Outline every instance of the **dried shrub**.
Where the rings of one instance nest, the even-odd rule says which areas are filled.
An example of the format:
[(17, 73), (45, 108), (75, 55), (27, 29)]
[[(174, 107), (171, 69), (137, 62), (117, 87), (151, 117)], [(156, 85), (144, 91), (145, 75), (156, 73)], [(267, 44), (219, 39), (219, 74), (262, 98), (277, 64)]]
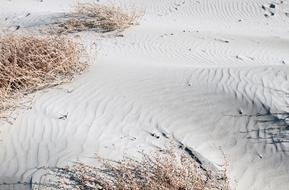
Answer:
[(71, 80), (74, 75), (84, 70), (85, 64), (80, 63), (80, 56), (81, 51), (76, 43), (64, 37), (48, 36), (40, 36), (28, 34), (4, 34), (0, 36), (0, 116), (4, 114), (8, 110), (14, 107), (16, 98), (18, 97), (46, 87), (53, 86), (62, 83), (62, 82)]
[(94, 3), (81, 3), (76, 6), (75, 12), (68, 14), (64, 20), (58, 23), (57, 22), (57, 27), (56, 31), (59, 33), (69, 33), (85, 31), (92, 30), (99, 32), (108, 32), (118, 30), (123, 30), (134, 24), (137, 17), (133, 14), (130, 14), (119, 7), (115, 6), (102, 5)]
[[(103, 166), (99, 168), (89, 165), (78, 163), (71, 167), (61, 168), (54, 169), (54, 174), (57, 176), (58, 182), (49, 187), (47, 184), (45, 189), (63, 189), (84, 190), (93, 190), (97, 189), (110, 190), (203, 190), (205, 189), (228, 190), (228, 182), (225, 174), (218, 175), (211, 171), (206, 170), (199, 165), (194, 159), (184, 152), (180, 153), (176, 153), (176, 151), (169, 150), (161, 153), (157, 153), (153, 156), (143, 155), (143, 159), (140, 161), (133, 160), (128, 158), (118, 162), (97, 158)], [(39, 185), (34, 189), (39, 189)]]

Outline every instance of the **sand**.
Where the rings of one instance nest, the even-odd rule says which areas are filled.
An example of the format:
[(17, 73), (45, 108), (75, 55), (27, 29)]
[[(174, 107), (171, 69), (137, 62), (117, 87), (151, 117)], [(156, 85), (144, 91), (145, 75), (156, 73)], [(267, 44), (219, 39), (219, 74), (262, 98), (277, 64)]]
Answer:
[[(95, 153), (107, 158), (120, 159), (125, 155), (136, 156), (138, 151), (151, 151), (163, 145), (169, 139), (182, 143), (194, 152), (208, 165), (221, 169), (226, 165), (232, 189), (243, 190), (286, 190), (289, 186), (289, 139), (288, 118), (289, 69), (289, 24), (289, 1), (251, 0), (125, 0), (121, 1), (100, 1), (100, 3), (116, 3), (127, 9), (133, 8), (143, 13), (138, 25), (130, 28), (122, 33), (123, 37), (113, 37), (89, 32), (81, 33), (77, 38), (83, 42), (90, 52), (98, 51), (87, 72), (77, 78), (71, 83), (33, 94), (34, 99), (30, 109), (21, 109), (12, 125), (2, 122), (0, 137), (0, 189), (27, 188), (16, 183), (31, 182), (39, 182), (44, 178), (42, 169), (46, 167), (64, 166), (74, 161), (89, 162)], [(53, 18), (71, 10), (75, 2), (67, 0), (45, 0), (41, 2), (37, 0), (0, 0), (0, 29), (13, 31), (19, 26), (26, 28), (33, 28), (48, 22)]]

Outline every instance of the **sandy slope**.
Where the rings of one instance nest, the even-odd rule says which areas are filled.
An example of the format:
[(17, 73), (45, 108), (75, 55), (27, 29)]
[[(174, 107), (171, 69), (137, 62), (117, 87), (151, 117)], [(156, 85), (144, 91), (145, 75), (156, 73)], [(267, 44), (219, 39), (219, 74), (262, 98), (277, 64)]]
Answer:
[[(288, 0), (281, 5), (279, 1), (261, 0), (125, 0), (120, 3), (122, 7), (133, 7), (138, 10), (146, 10), (139, 26), (128, 29), (122, 38), (103, 38), (93, 33), (84, 33), (79, 36), (90, 49), (96, 42), (98, 51), (95, 62), (84, 75), (80, 76), (72, 83), (37, 94), (31, 110), (23, 111), (12, 126), (3, 123), (1, 127), (0, 162), (0, 181), (8, 183), (37, 181), (41, 180), (42, 167), (62, 166), (72, 161), (78, 160), (82, 161), (87, 160), (95, 153), (112, 158), (121, 158), (124, 154), (135, 155), (137, 151), (152, 150), (165, 142), (167, 136), (185, 144), (205, 161), (219, 167), (224, 165), (224, 153), (228, 163), (228, 170), (232, 187), (240, 190), (255, 189), (289, 189), (289, 131), (285, 117), (288, 115), (289, 72), (287, 64), (289, 64), (289, 18), (285, 14), (289, 9)], [(17, 25), (32, 27), (48, 21), (53, 16), (70, 9), (72, 1), (45, 0), (41, 3), (36, 0), (18, 1), (0, 0), (0, 28), (12, 30)], [(273, 2), (277, 6), (273, 9), (266, 8)], [(67, 114), (67, 120), (58, 118)], [(272, 11), (274, 16), (264, 17)], [(8, 188), (8, 185), (1, 185), (0, 189)], [(30, 16), (25, 17), (29, 11)], [(262, 9), (263, 4), (266, 10)]]

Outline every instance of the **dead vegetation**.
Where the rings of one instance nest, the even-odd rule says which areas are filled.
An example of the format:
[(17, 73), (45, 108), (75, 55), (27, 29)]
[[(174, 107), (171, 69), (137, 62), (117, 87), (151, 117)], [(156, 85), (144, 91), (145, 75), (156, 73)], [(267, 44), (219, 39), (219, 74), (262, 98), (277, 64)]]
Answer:
[(102, 5), (93, 3), (85, 3), (77, 5), (74, 12), (66, 15), (64, 20), (49, 25), (49, 35), (42, 36), (30, 34), (1, 34), (0, 39), (0, 118), (6, 117), (5, 113), (12, 110), (16, 107), (15, 100), (21, 96), (43, 88), (56, 85), (64, 81), (70, 80), (75, 73), (79, 73), (84, 69), (85, 65), (79, 63), (80, 55), (79, 46), (71, 40), (63, 36), (50, 34), (58, 34), (78, 32), (82, 31), (95, 30), (99, 32), (105, 32), (125, 29), (134, 23), (136, 17), (125, 12), (118, 7)]
[(70, 80), (75, 74), (80, 72), (84, 69), (85, 65), (80, 63), (80, 54), (79, 45), (70, 40), (66, 37), (60, 34), (93, 30), (99, 32), (119, 31), (124, 29), (133, 24), (136, 18), (133, 14), (129, 14), (118, 7), (114, 6), (109, 6), (92, 3), (83, 3), (76, 6), (75, 11), (66, 15), (63, 20), (48, 25), (49, 29), (44, 32), (49, 35), (35, 35), (26, 33), (24, 34), (0, 34), (0, 118), (7, 117), (5, 113), (9, 112), (19, 105), (15, 104), (15, 100), (24, 95), (43, 88), (56, 85), (62, 82)]
[(65, 18), (62, 21), (56, 22), (53, 31), (59, 33), (71, 33), (85, 31), (110, 32), (111, 31), (121, 31), (125, 29), (134, 24), (137, 18), (135, 14), (122, 10), (120, 7), (107, 5), (102, 5), (94, 3), (79, 3), (76, 7), (74, 12), (67, 14)]
[(152, 156), (144, 155), (142, 160), (138, 161), (127, 158), (119, 162), (111, 161), (98, 158), (97, 160), (101, 163), (102, 167), (96, 167), (89, 165), (78, 163), (71, 167), (53, 169), (53, 173), (57, 178), (57, 182), (52, 185), (39, 186), (34, 186), (34, 189), (58, 189), (81, 190), (94, 190), (98, 189), (109, 190), (204, 190), (208, 189), (223, 190), (228, 190), (228, 182), (225, 173), (220, 175), (204, 169), (189, 155), (184, 152), (180, 153), (170, 150), (157, 153)]
[(84, 70), (85, 64), (80, 63), (80, 49), (76, 43), (64, 37), (50, 36), (37, 36), (30, 34), (4, 34), (0, 36), (0, 117), (4, 117), (6, 112), (14, 108), (15, 107), (17, 98), (43, 88), (54, 86), (63, 82), (71, 80), (74, 75)]

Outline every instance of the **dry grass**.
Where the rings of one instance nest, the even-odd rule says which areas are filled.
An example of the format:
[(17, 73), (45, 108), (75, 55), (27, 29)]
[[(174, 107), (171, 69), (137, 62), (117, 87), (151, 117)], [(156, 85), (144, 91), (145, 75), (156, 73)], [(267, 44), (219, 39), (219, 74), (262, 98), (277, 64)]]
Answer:
[[(48, 186), (44, 189), (59, 189), (82, 190), (93, 190), (97, 189), (110, 190), (203, 190), (207, 189), (226, 190), (228, 189), (228, 182), (225, 174), (217, 175), (200, 167), (196, 161), (186, 153), (176, 153), (176, 151), (165, 151), (167, 152), (158, 153), (153, 156), (144, 155), (142, 161), (133, 160), (128, 158), (120, 162), (98, 159), (103, 167), (99, 168), (88, 165), (78, 163), (71, 167), (54, 169), (54, 174), (58, 177), (58, 182), (51, 187)], [(43, 189), (38, 187), (34, 189)]]
[(108, 32), (118, 30), (123, 30), (134, 24), (137, 17), (133, 14), (123, 10), (119, 7), (115, 6), (102, 5), (93, 3), (79, 3), (76, 7), (74, 12), (68, 15), (64, 21), (57, 23), (57, 27), (56, 29), (57, 33), (69, 33), (85, 31), (93, 30), (99, 32)]
[(16, 98), (18, 97), (46, 87), (53, 86), (69, 80), (77, 73), (81, 72), (85, 67), (85, 65), (80, 63), (80, 51), (78, 45), (72, 41), (64, 37), (48, 36), (40, 36), (13, 34), (4, 34), (0, 36), (0, 117), (8, 110), (14, 107)]

